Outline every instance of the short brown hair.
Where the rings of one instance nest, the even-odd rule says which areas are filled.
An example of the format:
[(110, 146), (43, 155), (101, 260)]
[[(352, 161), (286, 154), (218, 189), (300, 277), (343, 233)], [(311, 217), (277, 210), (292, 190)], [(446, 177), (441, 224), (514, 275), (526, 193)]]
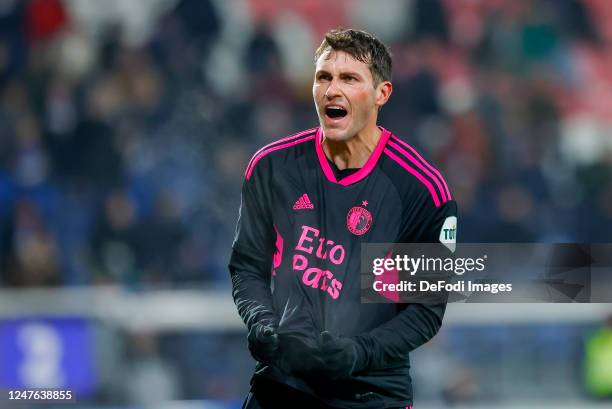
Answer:
[(366, 31), (351, 29), (344, 29), (340, 28), (329, 31), (325, 36), (323, 41), (316, 51), (314, 57), (315, 63), (323, 53), (329, 50), (339, 51), (343, 51), (347, 53), (357, 60), (362, 62), (368, 64), (376, 85), (382, 81), (391, 81), (392, 61), (390, 49), (374, 36)]

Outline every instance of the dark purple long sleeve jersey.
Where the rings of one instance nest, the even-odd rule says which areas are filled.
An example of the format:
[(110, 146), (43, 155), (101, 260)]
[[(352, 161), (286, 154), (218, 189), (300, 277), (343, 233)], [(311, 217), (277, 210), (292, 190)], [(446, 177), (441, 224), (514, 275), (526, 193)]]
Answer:
[(240, 315), (248, 327), (259, 321), (279, 323), (295, 298), (292, 294), (304, 294), (307, 300), (299, 306), (300, 313), (310, 317), (314, 337), (324, 329), (340, 336), (354, 337), (366, 350), (366, 369), (346, 379), (316, 384), (285, 373), (274, 365), (257, 364), (255, 377), (263, 376), (315, 395), (330, 405), (347, 408), (375, 408), (408, 406), (412, 404), (409, 352), (431, 339), (440, 328), (446, 304), (431, 305), (386, 303), (370, 304), (360, 302), (361, 291), (360, 268), (362, 243), (430, 243), (455, 241), (442, 231), (456, 228), (457, 206), (442, 175), (407, 143), (383, 128), (378, 144), (365, 165), (352, 173), (338, 171), (325, 155), (322, 146), (322, 130), (315, 128), (282, 139), (266, 146), (255, 153), (246, 169), (239, 220), (230, 263), (234, 299)]

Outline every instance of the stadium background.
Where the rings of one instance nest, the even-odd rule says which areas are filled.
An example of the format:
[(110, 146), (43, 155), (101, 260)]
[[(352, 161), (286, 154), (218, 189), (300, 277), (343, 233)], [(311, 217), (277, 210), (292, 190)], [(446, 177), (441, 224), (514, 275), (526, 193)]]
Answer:
[[(332, 1), (230, 0), (0, 0), (0, 387), (73, 386), (81, 408), (124, 408), (170, 401), (161, 408), (232, 408), (241, 405), (254, 364), (246, 349), (244, 331), (231, 302), (227, 263), (237, 212), (242, 174), (250, 155), (262, 144), (317, 123), (311, 100), (312, 55), (324, 32), (339, 25), (368, 29), (390, 44), (394, 55), (394, 94), (379, 121), (396, 134), (405, 135), (443, 171), (460, 206), (459, 240), (471, 242), (610, 242), (612, 227), (612, 24), (612, 3), (605, 0), (340, 0)], [(611, 395), (610, 326), (604, 324), (612, 305), (497, 305), (451, 305), (439, 336), (413, 354), (416, 408), (474, 407), (519, 408), (608, 407), (595, 395)], [(597, 380), (585, 381), (589, 358), (602, 367)], [(588, 345), (595, 335), (609, 341), (590, 355)]]

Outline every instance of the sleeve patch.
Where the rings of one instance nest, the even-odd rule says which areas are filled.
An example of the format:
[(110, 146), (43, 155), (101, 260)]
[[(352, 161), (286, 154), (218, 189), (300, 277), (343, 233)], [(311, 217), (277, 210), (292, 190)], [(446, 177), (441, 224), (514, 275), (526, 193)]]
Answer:
[(457, 216), (451, 216), (446, 218), (441, 228), (439, 237), (439, 241), (443, 244), (452, 252), (454, 252), (456, 247), (457, 221)]

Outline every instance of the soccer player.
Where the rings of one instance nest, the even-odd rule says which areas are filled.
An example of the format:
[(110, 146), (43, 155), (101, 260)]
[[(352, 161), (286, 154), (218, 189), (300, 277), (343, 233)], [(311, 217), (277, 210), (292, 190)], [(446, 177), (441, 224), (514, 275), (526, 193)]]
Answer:
[(316, 52), (313, 95), (320, 126), (281, 139), (262, 148), (254, 154), (245, 172), (240, 213), (229, 267), (237, 309), (248, 329), (248, 348), (257, 362), (251, 390), (242, 408), (410, 408), (412, 404), (409, 352), (431, 339), (441, 326), (446, 304), (361, 303), (361, 243), (449, 243), (442, 230), (456, 229), (456, 204), (442, 175), (404, 140), (377, 124), (377, 114), (392, 94), (391, 57), (387, 47), (367, 32), (349, 29), (329, 31)]

